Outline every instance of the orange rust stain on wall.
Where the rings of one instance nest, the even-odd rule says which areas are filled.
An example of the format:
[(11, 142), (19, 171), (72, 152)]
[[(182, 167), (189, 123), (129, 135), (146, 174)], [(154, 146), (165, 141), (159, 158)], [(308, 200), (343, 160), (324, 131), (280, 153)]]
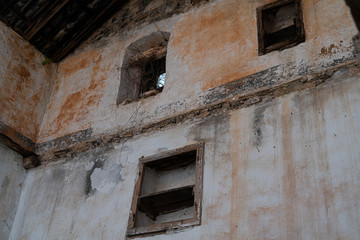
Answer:
[(18, 35), (14, 33), (11, 32), (7, 40), (9, 44), (10, 44), (8, 49), (12, 51), (11, 52), (13, 56), (13, 61), (16, 62), (21, 63), (26, 65), (28, 69), (30, 69), (34, 70), (37, 68), (36, 64), (36, 60), (37, 54), (35, 48), (23, 39)]
[(65, 76), (69, 76), (81, 70), (89, 67), (94, 60), (98, 58), (99, 54), (97, 50), (93, 50), (91, 51), (85, 52), (82, 54), (77, 55), (69, 58), (65, 60), (65, 62), (59, 65), (59, 72), (64, 72)]
[(50, 91), (47, 88), (50, 84), (52, 73), (52, 66), (44, 66), (41, 64), (43, 57), (37, 50), (26, 41), (4, 25), (0, 24), (1, 31), (5, 33), (6, 39), (3, 39), (4, 44), (0, 47), (5, 50), (6, 55), (0, 55), (0, 64), (4, 64), (4, 68), (0, 70), (1, 77), (0, 82), (0, 107), (1, 111), (0, 120), (18, 132), (35, 142), (37, 138), (39, 127), (41, 123), (45, 108), (45, 100)]
[[(282, 204), (277, 206), (267, 207), (259, 207), (253, 210), (249, 215), (249, 221), (250, 231), (253, 239), (270, 240), (279, 239), (288, 239), (281, 237), (281, 231), (279, 230), (274, 234), (273, 228), (278, 229), (282, 227), (278, 223), (279, 219), (277, 216), (283, 209)], [(264, 224), (264, 219), (272, 219), (265, 223)], [(295, 237), (290, 239), (296, 239)]]
[(283, 153), (283, 164), (284, 168), (283, 170), (284, 174), (282, 179), (283, 185), (283, 193), (285, 200), (286, 239), (298, 239), (299, 236), (295, 236), (294, 234), (297, 234), (296, 227), (296, 206), (294, 203), (297, 201), (296, 196), (296, 173), (295, 164), (293, 158), (292, 139), (292, 135), (291, 128), (292, 130), (291, 111), (289, 103), (284, 103), (282, 106), (282, 112), (281, 116), (282, 126), (282, 140), (281, 138)]
[[(68, 79), (70, 75), (74, 74), (77, 72), (86, 68), (92, 67), (89, 71), (91, 70), (90, 82), (88, 86), (84, 86), (81, 90), (63, 97), (65, 100), (60, 103), (60, 110), (53, 124), (47, 129), (48, 135), (54, 138), (62, 136), (71, 133), (71, 128), (76, 127), (77, 131), (86, 129), (91, 127), (91, 115), (99, 105), (101, 99), (103, 95), (103, 90), (105, 86), (105, 81), (108, 76), (108, 66), (102, 67), (103, 60), (101, 55), (95, 50), (94, 50), (72, 58), (65, 63), (59, 66), (59, 70), (63, 73), (64, 77), (58, 77), (55, 88), (57, 92), (61, 86), (65, 86), (61, 83), (68, 81), (73, 81), (72, 79)], [(55, 111), (58, 105), (51, 103), (50, 106), (49, 111)]]
[(268, 65), (256, 64), (248, 59), (257, 58), (257, 34), (256, 19), (254, 13), (256, 5), (243, 1), (226, 1), (226, 3), (220, 2), (213, 6), (207, 8), (202, 13), (186, 16), (184, 20), (175, 25), (174, 33), (172, 36), (172, 46), (177, 54), (192, 74), (192, 79), (200, 82), (201, 89), (205, 90), (233, 81), (262, 70), (266, 69)]
[(30, 97), (30, 100), (35, 103), (41, 102), (40, 101), (41, 94), (39, 92)]
[(60, 112), (57, 119), (57, 124), (59, 128), (60, 129), (66, 126), (64, 125), (67, 124), (74, 119), (78, 112), (82, 111), (81, 107), (81, 103), (80, 101), (82, 97), (82, 93), (80, 92), (75, 92), (67, 97), (65, 101), (60, 110)]
[(235, 126), (235, 129), (231, 132), (232, 142), (231, 150), (232, 154), (232, 172), (231, 177), (232, 181), (231, 192), (231, 204), (230, 227), (230, 239), (238, 239), (238, 228), (240, 223), (240, 219), (244, 216), (244, 212), (246, 212), (246, 205), (248, 193), (247, 188), (246, 182), (243, 178), (243, 174), (246, 170), (248, 165), (247, 158), (248, 153), (244, 151), (239, 140), (244, 138), (241, 126), (244, 127), (246, 121), (242, 117), (240, 114), (234, 114), (232, 118), (232, 126)]
[(35, 84), (35, 80), (31, 76), (29, 70), (23, 65), (14, 61), (13, 63), (9, 64), (7, 73), (4, 78), (3, 85), (0, 89), (0, 108), (7, 119), (6, 124), (13, 128), (17, 131), (34, 141), (36, 140), (39, 127), (38, 114), (36, 110), (37, 105), (40, 103), (41, 96), (41, 92), (33, 92), (32, 86)]
[(18, 74), (19, 77), (23, 80), (28, 80), (26, 79), (30, 78), (30, 72), (22, 65), (17, 65), (15, 66), (14, 66), (12, 70), (14, 71), (14, 73)]
[[(257, 39), (256, 8), (274, 1), (257, 0), (250, 3), (249, 1), (235, 1), (229, 0), (206, 6), (200, 11), (193, 14), (185, 15), (183, 20), (176, 24), (171, 39), (171, 46), (175, 55), (187, 68), (186, 76), (191, 76), (192, 81), (199, 82), (202, 90), (213, 88), (269, 68), (275, 65), (279, 61), (285, 62), (285, 60), (280, 52), (278, 60), (276, 54), (272, 60), (257, 56), (257, 50), (258, 46)], [(311, 55), (310, 57), (317, 60), (318, 52), (321, 48), (321, 55), (327, 57), (340, 51), (352, 51), (335, 44), (322, 49), (323, 43), (327, 41), (328, 37), (337, 37), (339, 29), (350, 29), (351, 25), (351, 19), (344, 3), (335, 0), (323, 1), (311, 1), (303, 0), (303, 6), (307, 40), (305, 41), (313, 40), (304, 52), (304, 60), (308, 59), (307, 54)], [(334, 14), (324, 17), (321, 14), (325, 9), (330, 11)], [(334, 22), (336, 28), (328, 24), (330, 18), (331, 20), (338, 19)], [(266, 59), (264, 62), (262, 58)]]
[(335, 44), (330, 44), (330, 46), (329, 47), (325, 47), (321, 48), (321, 55), (328, 55), (332, 56), (331, 55), (336, 53), (336, 52), (339, 48), (340, 47), (333, 45)]
[(215, 79), (214, 79), (210, 82), (204, 83), (202, 86), (202, 88), (207, 89), (213, 88), (217, 86), (219, 86), (232, 81), (238, 80), (242, 78), (250, 75), (256, 73), (256, 69), (251, 69), (253, 70), (243, 71), (239, 72), (223, 76), (219, 78)]
[(342, 40), (340, 40), (339, 44), (335, 45), (336, 44), (331, 44), (327, 47), (323, 47), (322, 46), (320, 55), (327, 56), (331, 56), (338, 53), (343, 52), (348, 52), (352, 51), (353, 46), (344, 46)]
[(175, 46), (179, 45), (182, 47), (180, 52), (183, 60), (184, 60), (186, 56), (190, 56), (195, 59), (199, 59), (195, 56), (203, 56), (207, 50), (219, 48), (223, 45), (230, 42), (231, 43), (238, 40), (241, 35), (242, 28), (240, 24), (241, 20), (236, 18), (236, 15), (232, 15), (232, 13), (236, 13), (236, 11), (240, 7), (229, 4), (229, 6), (222, 8), (211, 9), (204, 13), (200, 14), (192, 14), (176, 25), (180, 29), (177, 29), (172, 37), (172, 44)]

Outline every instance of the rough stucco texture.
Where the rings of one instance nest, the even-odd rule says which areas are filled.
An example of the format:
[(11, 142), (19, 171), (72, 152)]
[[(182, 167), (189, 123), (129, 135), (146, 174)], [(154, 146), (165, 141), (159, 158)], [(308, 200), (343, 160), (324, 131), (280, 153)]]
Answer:
[[(101, 134), (132, 125), (151, 123), (167, 117), (199, 107), (201, 103), (200, 94), (209, 89), (276, 66), (278, 71), (289, 72), (294, 76), (299, 76), (307, 72), (324, 70), (328, 67), (354, 58), (351, 38), (357, 32), (348, 9), (343, 1), (331, 0), (302, 0), (306, 35), (306, 42), (287, 50), (272, 52), (263, 56), (257, 56), (257, 39), (256, 8), (272, 1), (256, 0), (258, 1), (218, 0), (201, 6), (186, 13), (168, 18), (146, 26), (142, 25), (125, 33), (113, 33), (109, 36), (104, 36), (105, 40), (99, 40), (102, 44), (86, 44), (59, 64), (55, 85), (40, 132), (39, 141), (41, 143), (81, 130), (92, 128), (94, 134)], [(122, 62), (125, 50), (131, 43), (158, 30), (171, 32), (167, 56), (167, 71), (165, 88), (161, 94), (124, 106), (115, 104), (119, 87)], [(290, 80), (288, 76), (284, 74), (276, 83)], [(101, 28), (96, 36), (100, 36)]]
[(32, 46), (4, 24), (0, 21), (0, 121), (9, 126), (18, 132), (35, 142), (37, 137), (44, 114), (46, 105), (50, 95), (50, 91), (53, 68), (52, 64), (43, 66), (44, 56)]
[(59, 162), (30, 170), (10, 239), (68, 239), (125, 239), (126, 229), (139, 158), (174, 149), (198, 142), (205, 142), (202, 225), (180, 231), (149, 237), (145, 239), (167, 240), (250, 239), (274, 239), (321, 240), (336, 239), (349, 240), (360, 239), (359, 171), (360, 115), (360, 89), (359, 74), (352, 76), (346, 72), (336, 74), (332, 78), (342, 80), (329, 82), (310, 90), (290, 94), (272, 101), (190, 123), (136, 138), (107, 149), (98, 148)]
[(0, 222), (0, 239), (9, 239), (10, 231), (12, 227), (21, 193), (22, 187), (25, 177), (25, 171), (22, 166), (22, 156), (18, 154), (12, 150), (6, 147), (0, 143), (0, 161), (1, 165), (0, 170)]

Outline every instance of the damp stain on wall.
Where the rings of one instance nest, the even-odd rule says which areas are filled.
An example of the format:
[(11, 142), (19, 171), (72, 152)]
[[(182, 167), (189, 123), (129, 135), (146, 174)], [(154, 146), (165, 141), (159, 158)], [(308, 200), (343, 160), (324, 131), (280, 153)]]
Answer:
[(263, 128), (265, 125), (265, 110), (271, 106), (271, 103), (265, 103), (265, 104), (258, 106), (254, 109), (254, 113), (252, 123), (252, 129), (253, 133), (252, 140), (253, 146), (260, 152), (259, 147), (261, 147), (263, 139)]

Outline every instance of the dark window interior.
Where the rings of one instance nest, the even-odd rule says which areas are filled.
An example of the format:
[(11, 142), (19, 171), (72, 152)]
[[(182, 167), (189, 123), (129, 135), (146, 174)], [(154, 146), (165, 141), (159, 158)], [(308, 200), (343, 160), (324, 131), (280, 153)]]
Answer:
[(139, 158), (139, 176), (134, 191), (134, 195), (130, 215), (127, 235), (132, 236), (153, 233), (159, 234), (163, 233), (170, 229), (178, 229), (190, 225), (194, 226), (200, 224), (201, 214), (202, 171), (203, 153), (203, 143), (186, 146), (182, 148), (164, 152), (152, 156)]
[(304, 41), (305, 41), (304, 27), (302, 19), (301, 2), (296, 0), (289, 1), (280, 0), (257, 9), (258, 19), (258, 27), (259, 49), (259, 55), (265, 54), (274, 50), (280, 50), (294, 46)]
[(190, 207), (194, 206), (194, 193), (193, 195), (194, 184), (189, 186), (181, 187), (174, 189), (164, 191), (139, 197), (138, 206), (139, 210), (143, 212), (150, 218), (154, 221), (156, 221), (158, 216), (164, 214), (173, 212)]
[[(145, 163), (144, 166), (144, 177), (138, 202), (138, 209), (153, 221), (159, 221), (158, 216), (174, 212), (194, 206), (194, 190), (195, 182), (193, 181), (195, 178), (195, 166), (197, 150), (191, 151)], [(171, 183), (166, 182), (169, 176), (173, 176), (179, 178)]]
[(144, 67), (141, 86), (141, 90), (140, 94), (153, 90), (157, 90), (161, 92), (163, 88), (164, 84), (164, 77), (165, 69), (166, 57), (162, 57), (154, 60), (151, 60), (151, 59), (147, 61)]

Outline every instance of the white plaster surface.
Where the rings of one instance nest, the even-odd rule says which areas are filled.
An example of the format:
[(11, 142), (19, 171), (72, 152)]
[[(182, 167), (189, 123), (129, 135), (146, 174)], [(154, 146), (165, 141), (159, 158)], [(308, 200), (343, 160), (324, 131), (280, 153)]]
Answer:
[[(268, 102), (206, 118), (187, 122), (155, 133), (148, 133), (107, 148), (96, 148), (69, 158), (28, 171), (21, 195), (18, 185), (1, 196), (1, 218), (3, 214), (10, 224), (7, 230), (1, 222), (1, 234), (13, 240), (86, 239), (125, 239), (130, 207), (137, 173), (138, 158), (200, 142), (205, 142), (204, 182), (201, 225), (179, 230), (170, 230), (165, 234), (147, 237), (152, 240), (227, 240), (243, 239), (252, 240), (327, 240), (331, 239), (352, 240), (360, 239), (360, 163), (359, 159), (360, 85), (358, 72), (336, 72), (328, 83), (306, 91), (292, 93)], [(38, 133), (33, 131), (33, 138), (41, 143), (91, 127), (94, 135), (111, 133), (134, 126), (142, 126), (206, 105), (206, 95), (208, 90), (278, 65), (281, 78), (273, 80), (279, 84), (308, 72), (322, 71), (339, 62), (352, 59), (354, 47), (351, 38), (356, 31), (344, 2), (335, 0), (303, 0), (306, 42), (289, 49), (258, 56), (255, 9), (269, 1), (219, 0), (199, 8), (157, 23), (160, 30), (171, 32), (167, 58), (167, 78), (163, 93), (126, 105), (115, 105), (119, 83), (119, 70), (126, 47), (133, 42), (157, 30), (156, 25), (140, 26), (121, 37), (112, 35), (104, 46), (89, 46), (71, 55), (59, 64), (54, 85), (48, 84), (43, 90), (52, 87), (52, 91), (42, 92), (44, 101), (38, 106), (45, 106), (49, 94), (50, 100)], [(20, 157), (4, 148), (0, 148), (1, 162)], [(5, 179), (14, 166), (1, 163), (0, 178)], [(13, 184), (24, 181), (24, 172), (20, 171), (15, 181), (2, 180), (1, 192), (7, 182)], [(43, 112), (43, 107), (38, 111), (26, 108), (37, 116), (29, 125), (34, 131), (32, 122), (39, 123)], [(2, 200), (12, 193), (15, 201)], [(7, 48), (0, 48), (0, 54), (7, 55)]]
[(122, 180), (121, 175), (121, 171), (122, 167), (120, 164), (120, 166), (116, 164), (110, 164), (107, 168), (103, 169), (99, 168), (96, 168), (92, 174), (91, 177), (92, 188), (102, 192), (105, 193), (110, 193), (115, 188), (118, 183), (118, 182)]
[(21, 193), (22, 187), (25, 177), (25, 171), (22, 166), (22, 156), (0, 143), (0, 165), (1, 163), (0, 172), (0, 239), (8, 239), (12, 227)]
[[(11, 239), (125, 239), (128, 218), (137, 171), (138, 159), (142, 156), (149, 156), (168, 149), (174, 149), (198, 142), (205, 142), (202, 225), (145, 238), (153, 240), (170, 240), (267, 239), (325, 240), (334, 239), (352, 240), (360, 238), (360, 176), (359, 145), (360, 117), (359, 74), (349, 78), (347, 73), (333, 77), (342, 80), (330, 82), (311, 90), (290, 94), (272, 101), (227, 113), (135, 138), (108, 149), (97, 149), (86, 152), (65, 161), (30, 170), (11, 234)], [(95, 191), (86, 194), (85, 188), (89, 173), (99, 160), (104, 164), (93, 171), (90, 178)]]

